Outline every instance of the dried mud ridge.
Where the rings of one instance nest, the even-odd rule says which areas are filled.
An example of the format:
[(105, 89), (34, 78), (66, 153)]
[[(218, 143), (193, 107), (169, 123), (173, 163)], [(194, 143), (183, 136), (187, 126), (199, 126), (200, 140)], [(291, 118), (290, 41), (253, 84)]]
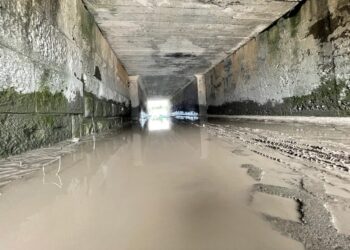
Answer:
[[(265, 214), (264, 216), (272, 225), (274, 229), (280, 232), (284, 235), (290, 237), (304, 244), (306, 250), (325, 250), (332, 249), (343, 250), (350, 249), (350, 236), (348, 235), (338, 233), (332, 222), (332, 217), (331, 215), (324, 205), (331, 197), (325, 196), (322, 183), (316, 183), (305, 178), (301, 181), (299, 189), (294, 189), (278, 186), (262, 184), (255, 184), (253, 188), (253, 193), (259, 192), (295, 200), (298, 204), (299, 222), (287, 220)], [(248, 169), (247, 174), (249, 175), (255, 180), (259, 182), (262, 178), (262, 170), (254, 165), (248, 164), (244, 164), (240, 167)]]
[[(255, 192), (259, 192), (295, 200), (298, 204), (299, 222), (284, 219), (266, 214), (263, 214), (264, 218), (271, 223), (272, 227), (284, 235), (302, 243), (306, 250), (350, 250), (350, 235), (346, 235), (338, 232), (333, 223), (332, 216), (325, 206), (325, 204), (334, 202), (334, 200), (342, 200), (345, 204), (350, 204), (350, 199), (340, 197), (326, 194), (322, 181), (312, 179), (300, 172), (301, 180), (294, 188), (288, 188), (284, 187), (259, 183), (263, 178), (263, 169), (251, 164), (244, 164), (240, 167), (247, 169), (247, 174), (253, 178), (257, 183), (252, 187), (252, 198)], [(248, 145), (256, 145), (260, 148), (264, 147), (270, 150), (260, 150), (267, 153), (259, 152), (254, 146), (249, 148), (251, 151), (275, 161), (279, 162), (281, 166), (285, 165), (290, 168), (289, 162), (283, 160), (274, 154), (270, 154), (271, 150), (276, 151), (281, 154), (293, 158), (295, 157), (307, 161), (315, 162), (324, 167), (338, 170), (349, 171), (349, 155), (344, 152), (333, 152), (326, 148), (319, 146), (300, 144), (295, 141), (272, 138), (267, 136), (257, 135), (252, 132), (236, 130), (232, 128), (208, 124), (208, 132), (216, 136), (222, 137), (228, 141), (233, 142), (236, 138)]]
[(257, 181), (261, 181), (263, 173), (262, 169), (250, 164), (244, 164), (240, 167), (248, 169), (247, 170), (247, 174), (253, 178), (253, 179)]
[[(300, 222), (286, 220), (268, 215), (264, 215), (267, 220), (272, 224), (274, 228), (283, 234), (303, 243), (307, 250), (350, 249), (350, 236), (338, 233), (337, 229), (333, 226), (331, 215), (324, 205), (325, 200), (320, 191), (310, 192), (307, 188), (303, 187), (299, 189), (290, 189), (284, 187), (260, 184), (254, 184), (254, 192), (263, 192), (272, 195), (293, 199), (299, 203), (298, 210), (300, 217)], [(315, 183), (309, 183), (310, 187), (314, 188), (323, 184)]]
[[(321, 146), (298, 143), (298, 142), (290, 139), (286, 139), (256, 134), (253, 130), (245, 129), (235, 129), (218, 125), (210, 124), (208, 126), (208, 131), (227, 139), (235, 138), (241, 140), (242, 142), (256, 146), (261, 146), (269, 148), (291, 158), (297, 158), (318, 164), (326, 168), (332, 168), (347, 172), (350, 172), (350, 153), (343, 151), (335, 151)], [(263, 154), (256, 150), (255, 150), (255, 153)], [(283, 161), (276, 158), (275, 161)]]

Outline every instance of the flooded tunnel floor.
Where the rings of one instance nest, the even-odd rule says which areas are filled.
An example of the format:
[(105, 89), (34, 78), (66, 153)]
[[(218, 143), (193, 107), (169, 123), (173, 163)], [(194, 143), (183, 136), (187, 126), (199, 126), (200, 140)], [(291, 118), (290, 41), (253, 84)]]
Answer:
[(65, 142), (50, 148), (30, 152), (0, 162), (0, 186), (2, 186), (0, 200), (0, 249), (98, 249), (173, 250), (279, 249), (350, 249), (350, 198), (349, 155), (350, 137), (343, 132), (349, 128), (331, 126), (219, 120), (213, 119), (203, 125), (175, 123), (171, 126), (166, 122), (149, 123), (149, 130), (137, 126), (118, 133), (100, 136), (95, 139), (88, 138), (78, 143)]

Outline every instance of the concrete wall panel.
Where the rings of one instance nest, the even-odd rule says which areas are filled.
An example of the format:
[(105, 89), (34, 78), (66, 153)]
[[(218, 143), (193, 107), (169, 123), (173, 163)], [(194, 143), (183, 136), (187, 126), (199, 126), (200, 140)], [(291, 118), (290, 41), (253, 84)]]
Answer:
[(304, 4), (297, 8), (268, 29), (237, 50), (233, 55), (225, 59), (206, 74), (207, 98), (209, 109), (209, 113), (237, 115), (243, 114), (266, 115), (309, 115), (332, 116), (350, 116), (350, 83), (349, 44), (350, 24), (349, 1), (337, 0), (307, 0)]
[(197, 80), (197, 79), (194, 79), (193, 82), (192, 82), (185, 87), (179, 91), (173, 96), (171, 100), (172, 106), (172, 112), (179, 111), (189, 112), (193, 111), (199, 113), (198, 89)]
[[(116, 121), (120, 121), (120, 116), (128, 116), (130, 112), (130, 105), (128, 87), (128, 75), (96, 24), (94, 19), (80, 0), (3, 0), (0, 4), (0, 125), (0, 144), (2, 148), (0, 155), (4, 155), (16, 153), (32, 148), (38, 147), (71, 137), (80, 136), (88, 133), (102, 131), (106, 128), (112, 128)], [(22, 122), (28, 121), (32, 125), (29, 130)], [(55, 125), (59, 117), (65, 125)], [(87, 123), (93, 130), (83, 129)], [(58, 134), (59, 128), (64, 128), (64, 132)], [(26, 136), (16, 136), (27, 132)], [(30, 139), (36, 143), (29, 143)], [(19, 144), (28, 145), (23, 147)]]

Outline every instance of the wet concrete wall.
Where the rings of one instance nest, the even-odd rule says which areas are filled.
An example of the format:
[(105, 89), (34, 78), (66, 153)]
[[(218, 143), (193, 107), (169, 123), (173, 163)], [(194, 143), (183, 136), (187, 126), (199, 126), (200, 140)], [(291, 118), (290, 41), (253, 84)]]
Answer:
[(147, 95), (146, 90), (143, 82), (141, 77), (140, 80), (138, 87), (139, 88), (138, 95), (139, 93), (139, 98), (140, 112), (143, 111), (141, 112), (147, 113)]
[(130, 112), (129, 95), (127, 86), (128, 75), (97, 27), (94, 20), (80, 0), (1, 0), (0, 5), (0, 136), (0, 156), (19, 153), (26, 150), (57, 142), (66, 139), (121, 126), (122, 117), (128, 116)]
[(191, 112), (189, 111), (199, 112), (198, 95), (198, 88), (196, 79), (195, 78), (192, 82), (182, 89), (177, 92), (171, 99), (172, 108), (172, 112), (178, 111)]
[(131, 115), (133, 119), (139, 119), (142, 111), (146, 113), (147, 113), (147, 100), (146, 91), (144, 87), (142, 78), (139, 76), (132, 76), (130, 77), (129, 78), (129, 90), (131, 102)]
[(216, 66), (205, 75), (208, 110), (209, 114), (244, 115), (305, 115), (328, 116), (350, 116), (350, 2), (346, 0), (307, 0), (287, 15)]

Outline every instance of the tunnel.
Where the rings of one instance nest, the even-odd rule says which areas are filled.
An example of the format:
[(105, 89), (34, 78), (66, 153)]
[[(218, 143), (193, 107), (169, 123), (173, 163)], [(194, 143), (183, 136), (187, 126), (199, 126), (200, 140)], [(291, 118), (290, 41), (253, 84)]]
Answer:
[(303, 250), (350, 250), (350, 0), (0, 0), (0, 249), (7, 250), (232, 250)]

